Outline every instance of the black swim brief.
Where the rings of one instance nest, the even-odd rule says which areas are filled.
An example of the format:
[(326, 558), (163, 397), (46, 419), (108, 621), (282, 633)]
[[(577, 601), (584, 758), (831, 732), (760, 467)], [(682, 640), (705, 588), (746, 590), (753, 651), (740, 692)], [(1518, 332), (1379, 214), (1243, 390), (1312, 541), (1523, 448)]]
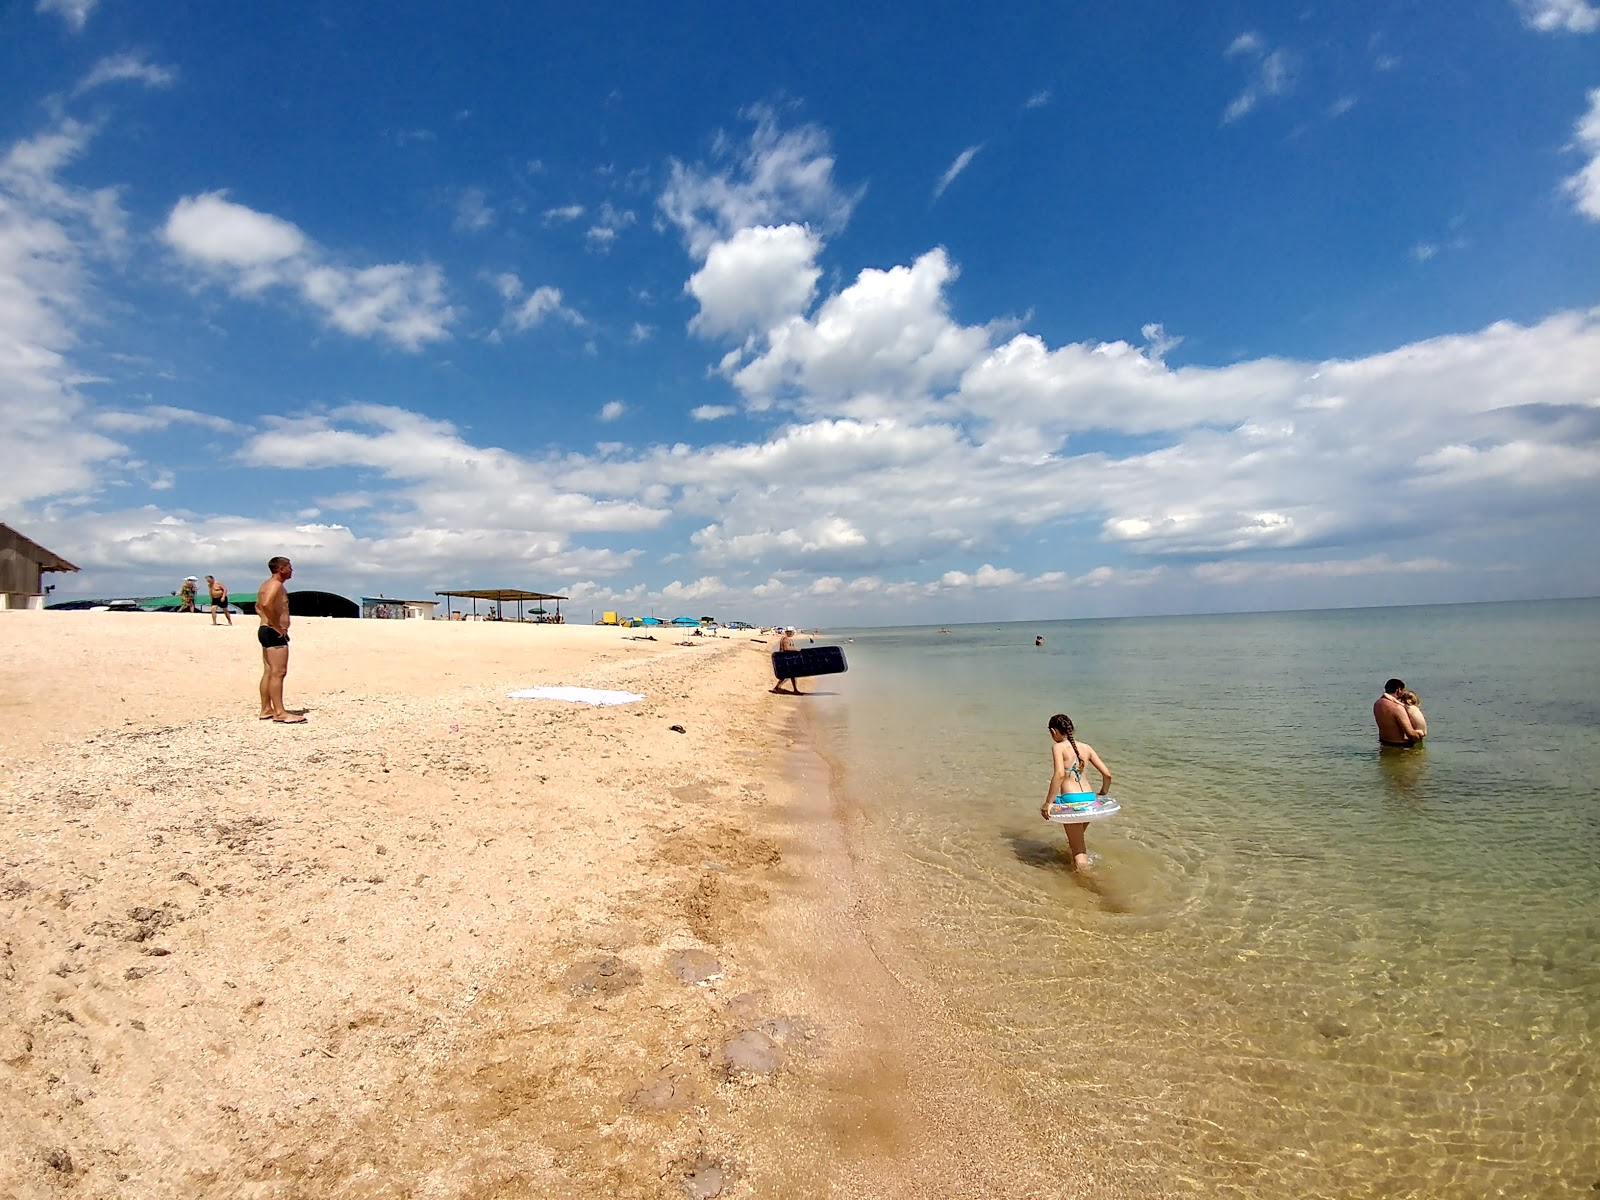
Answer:
[(1380, 739), (1380, 745), (1385, 747), (1396, 748), (1413, 748), (1421, 744), (1420, 738), (1417, 742), (1411, 742), (1407, 741), (1399, 742)]
[(289, 635), (279, 632), (274, 628), (268, 625), (263, 624), (258, 627), (258, 640), (263, 648), (287, 647), (290, 642)]

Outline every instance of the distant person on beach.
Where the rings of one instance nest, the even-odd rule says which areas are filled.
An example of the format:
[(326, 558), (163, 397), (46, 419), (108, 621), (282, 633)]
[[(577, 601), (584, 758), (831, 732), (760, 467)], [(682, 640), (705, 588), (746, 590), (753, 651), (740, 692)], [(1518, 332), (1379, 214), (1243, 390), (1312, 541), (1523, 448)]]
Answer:
[(217, 616), (219, 612), (225, 617), (230, 627), (232, 623), (228, 602), (228, 596), (225, 585), (209, 574), (206, 578), (209, 590), (211, 622), (215, 627), (217, 623)]
[[(1079, 797), (1093, 792), (1082, 774), (1086, 766), (1093, 767), (1100, 777), (1099, 796), (1104, 797), (1109, 791), (1112, 775), (1090, 744), (1076, 742), (1074, 724), (1067, 714), (1056, 714), (1049, 719), (1047, 728), (1052, 741), (1052, 774), (1045, 801), (1041, 808), (1041, 816), (1048, 820), (1050, 806), (1061, 798)], [(1093, 863), (1086, 849), (1085, 834), (1088, 822), (1063, 824), (1073, 856), (1074, 866), (1080, 870), (1089, 868)]]
[(1042, 647), (1044, 644), (1044, 639), (1042, 635), (1036, 636), (1035, 643), (1035, 647)]
[(181, 583), (179, 592), (180, 604), (178, 611), (193, 613), (197, 612), (195, 601), (197, 590), (197, 577), (189, 576)]
[(1419, 731), (1413, 723), (1400, 694), (1406, 690), (1404, 682), (1397, 678), (1390, 678), (1385, 685), (1383, 694), (1375, 701), (1373, 709), (1380, 745), (1393, 748), (1410, 748), (1420, 744), (1426, 731)]
[[(778, 652), (794, 651), (795, 647), (794, 642), (795, 627), (785, 627), (778, 643)], [(788, 681), (794, 694), (798, 695), (803, 694), (798, 687), (797, 678), (780, 678), (771, 691), (778, 694), (783, 691), (783, 683)]]
[(306, 719), (303, 714), (290, 713), (284, 706), (283, 689), (288, 667), (290, 614), (288, 600), (284, 585), (292, 576), (292, 565), (289, 559), (277, 555), (268, 561), (270, 576), (258, 590), (256, 609), (260, 621), (258, 640), (262, 648), (263, 672), (260, 684), (261, 719), (288, 724), (303, 723)]
[(1420, 698), (1416, 692), (1410, 689), (1403, 689), (1398, 696), (1419, 739), (1425, 739), (1428, 732), (1426, 719), (1420, 707)]

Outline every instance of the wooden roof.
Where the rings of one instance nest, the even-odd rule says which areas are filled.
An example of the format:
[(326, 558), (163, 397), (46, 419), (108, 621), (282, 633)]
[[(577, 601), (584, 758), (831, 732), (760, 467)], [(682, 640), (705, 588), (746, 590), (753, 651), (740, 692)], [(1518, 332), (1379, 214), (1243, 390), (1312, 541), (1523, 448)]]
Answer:
[(78, 572), (79, 568), (6, 525), (0, 522), (0, 549), (9, 549), (37, 563), (42, 571), (51, 572)]
[(564, 596), (517, 589), (473, 589), (468, 590), (438, 591), (434, 594), (440, 596), (481, 599), (501, 602), (508, 601), (535, 600), (567, 600)]

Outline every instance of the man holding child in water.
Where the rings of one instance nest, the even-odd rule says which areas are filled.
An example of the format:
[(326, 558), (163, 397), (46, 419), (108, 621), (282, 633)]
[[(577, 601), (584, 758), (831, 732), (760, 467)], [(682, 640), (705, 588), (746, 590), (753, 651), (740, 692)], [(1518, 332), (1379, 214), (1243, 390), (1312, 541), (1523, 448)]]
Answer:
[(1427, 728), (1415, 693), (1408, 690), (1400, 678), (1391, 678), (1385, 683), (1384, 692), (1373, 705), (1373, 713), (1377, 728), (1380, 746), (1392, 748), (1411, 748), (1421, 745), (1427, 733)]

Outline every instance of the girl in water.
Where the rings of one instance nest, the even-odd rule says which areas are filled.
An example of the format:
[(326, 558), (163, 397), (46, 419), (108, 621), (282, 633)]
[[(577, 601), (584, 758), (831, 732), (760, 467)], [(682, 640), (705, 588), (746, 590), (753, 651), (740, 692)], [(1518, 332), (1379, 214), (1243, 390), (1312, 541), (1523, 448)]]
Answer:
[[(1041, 809), (1041, 816), (1048, 820), (1051, 805), (1072, 798), (1080, 799), (1092, 791), (1083, 777), (1084, 766), (1092, 766), (1100, 776), (1099, 797), (1108, 795), (1112, 774), (1089, 744), (1075, 742), (1075, 729), (1071, 718), (1063, 713), (1050, 717), (1047, 728), (1053, 743), (1052, 757), (1053, 771), (1045, 802)], [(1064, 823), (1075, 868), (1085, 869), (1091, 866), (1091, 859), (1086, 849), (1085, 834), (1087, 823)]]

